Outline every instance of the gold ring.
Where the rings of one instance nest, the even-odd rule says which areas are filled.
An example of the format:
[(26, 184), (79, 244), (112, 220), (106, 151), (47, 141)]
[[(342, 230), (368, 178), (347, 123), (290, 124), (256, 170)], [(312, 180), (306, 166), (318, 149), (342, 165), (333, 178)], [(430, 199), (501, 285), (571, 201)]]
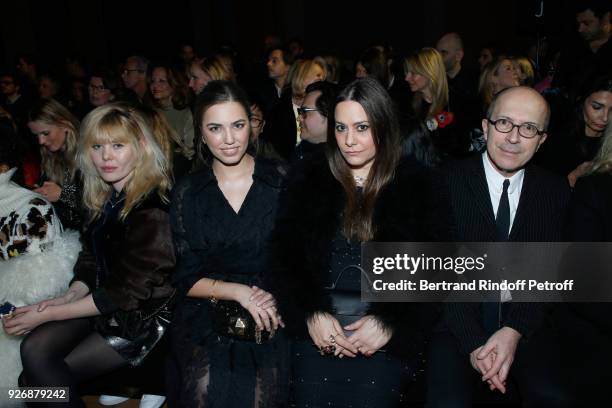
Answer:
[(335, 342), (335, 337), (334, 335), (330, 335), (329, 338), (330, 343), (335, 344), (336, 340)]

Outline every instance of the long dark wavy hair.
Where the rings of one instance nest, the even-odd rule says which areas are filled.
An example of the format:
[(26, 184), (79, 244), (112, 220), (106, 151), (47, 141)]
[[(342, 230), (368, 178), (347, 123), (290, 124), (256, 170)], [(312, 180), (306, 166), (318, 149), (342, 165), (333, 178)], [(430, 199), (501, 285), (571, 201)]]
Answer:
[(342, 101), (353, 101), (359, 103), (363, 108), (368, 118), (376, 149), (376, 155), (363, 189), (363, 194), (359, 193), (349, 166), (342, 155), (335, 136), (335, 110), (328, 123), (328, 142), (327, 159), (333, 176), (342, 184), (346, 197), (346, 201), (342, 218), (343, 233), (347, 238), (362, 241), (368, 241), (372, 239), (376, 231), (373, 219), (376, 201), (383, 188), (392, 181), (400, 156), (401, 149), (399, 124), (392, 101), (385, 88), (376, 80), (372, 78), (362, 78), (354, 81), (341, 91), (336, 100), (336, 106)]

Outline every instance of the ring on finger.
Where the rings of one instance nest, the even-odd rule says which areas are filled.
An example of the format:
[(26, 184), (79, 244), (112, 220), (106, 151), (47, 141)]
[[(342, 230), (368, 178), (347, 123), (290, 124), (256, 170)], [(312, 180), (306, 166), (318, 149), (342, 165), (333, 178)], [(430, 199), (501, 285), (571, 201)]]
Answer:
[(335, 344), (336, 342), (335, 337), (333, 334), (329, 336), (329, 340), (331, 344)]
[(324, 349), (322, 350), (324, 354), (328, 355), (332, 354), (336, 351), (336, 347), (333, 345), (329, 345), (322, 348)]

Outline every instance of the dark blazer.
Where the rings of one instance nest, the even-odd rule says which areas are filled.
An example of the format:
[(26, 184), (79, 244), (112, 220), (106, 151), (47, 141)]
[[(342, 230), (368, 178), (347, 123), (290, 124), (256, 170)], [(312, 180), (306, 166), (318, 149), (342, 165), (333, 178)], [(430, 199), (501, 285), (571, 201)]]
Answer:
[[(450, 228), (455, 234), (454, 240), (461, 242), (492, 242), (497, 240), (495, 218), (489, 193), (481, 155), (476, 155), (467, 159), (453, 163), (443, 170), (444, 185), (447, 190), (453, 218), (453, 224)], [(562, 240), (562, 229), (569, 198), (569, 189), (564, 179), (537, 167), (528, 165), (525, 172), (519, 204), (509, 237), (509, 241), (520, 242), (553, 242)], [(458, 339), (464, 352), (469, 353), (486, 342), (488, 338), (482, 326), (481, 303), (447, 303), (445, 307), (445, 324)], [(510, 303), (504, 305), (505, 312), (504, 325), (513, 328), (527, 338), (542, 325), (548, 309), (545, 305), (537, 303)]]
[(278, 102), (270, 115), (266, 120), (266, 125), (262, 134), (260, 137), (273, 148), (278, 155), (284, 160), (289, 161), (293, 154), (296, 146), (296, 142), (297, 126), (290, 92), (285, 92)]
[[(102, 314), (108, 314), (120, 310), (129, 311), (138, 309), (143, 310), (156, 309), (173, 291), (169, 278), (175, 266), (174, 248), (171, 241), (168, 205), (161, 200), (156, 193), (151, 193), (146, 199), (133, 208), (124, 220), (113, 220), (108, 222), (101, 217), (90, 225), (84, 234), (84, 245), (74, 269), (75, 278), (88, 286), (92, 294), (95, 305)], [(97, 244), (93, 238), (96, 229), (101, 227), (106, 234)], [(96, 259), (94, 245), (102, 246), (103, 259)], [(100, 282), (100, 272), (105, 276), (103, 285)]]
[[(279, 216), (272, 241), (272, 278), (271, 287), (288, 330), (298, 337), (307, 339), (306, 318), (316, 312), (321, 311), (332, 313), (331, 298), (324, 288), (327, 283), (332, 243), (341, 221), (341, 215), (345, 201), (344, 190), (332, 174), (324, 155), (319, 155), (303, 163), (293, 176), (281, 196)], [(435, 212), (436, 203), (429, 200), (428, 184), (427, 179), (421, 169), (411, 162), (404, 162), (397, 168), (394, 180), (380, 194), (375, 207), (374, 220), (376, 231), (374, 241), (385, 242), (418, 241), (431, 241), (438, 240), (434, 226), (427, 214)], [(374, 302), (370, 306), (369, 314), (376, 315), (386, 327), (393, 329), (393, 336), (387, 348), (401, 355), (409, 355), (420, 349), (436, 316), (436, 308), (431, 304)]]
[[(612, 183), (612, 173), (591, 175), (579, 178), (572, 195), (566, 229), (566, 240), (574, 242), (612, 242)], [(575, 302), (566, 304), (578, 317), (589, 323), (594, 330), (604, 332), (608, 337), (612, 337), (612, 322), (610, 318), (612, 307), (611, 303), (596, 303)]]

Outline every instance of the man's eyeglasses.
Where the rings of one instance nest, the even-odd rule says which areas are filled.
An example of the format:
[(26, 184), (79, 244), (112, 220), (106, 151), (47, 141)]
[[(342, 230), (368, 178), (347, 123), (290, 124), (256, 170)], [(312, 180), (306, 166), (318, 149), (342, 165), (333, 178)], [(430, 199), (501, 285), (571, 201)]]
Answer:
[(297, 109), (298, 115), (304, 115), (308, 112), (312, 112), (317, 111), (319, 110), (315, 108), (302, 107), (298, 107)]
[(529, 139), (533, 138), (537, 135), (541, 135), (546, 132), (543, 130), (539, 130), (535, 125), (530, 123), (514, 124), (510, 120), (503, 118), (496, 120), (492, 120), (487, 117), (488, 122), (494, 125), (496, 130), (502, 133), (509, 133), (516, 127), (520, 136)]
[(142, 72), (140, 73), (144, 72), (143, 70), (139, 69), (123, 69), (122, 73), (137, 72)]
[(88, 86), (91, 91), (104, 91), (106, 88), (102, 85), (97, 86), (95, 85), (89, 84)]

